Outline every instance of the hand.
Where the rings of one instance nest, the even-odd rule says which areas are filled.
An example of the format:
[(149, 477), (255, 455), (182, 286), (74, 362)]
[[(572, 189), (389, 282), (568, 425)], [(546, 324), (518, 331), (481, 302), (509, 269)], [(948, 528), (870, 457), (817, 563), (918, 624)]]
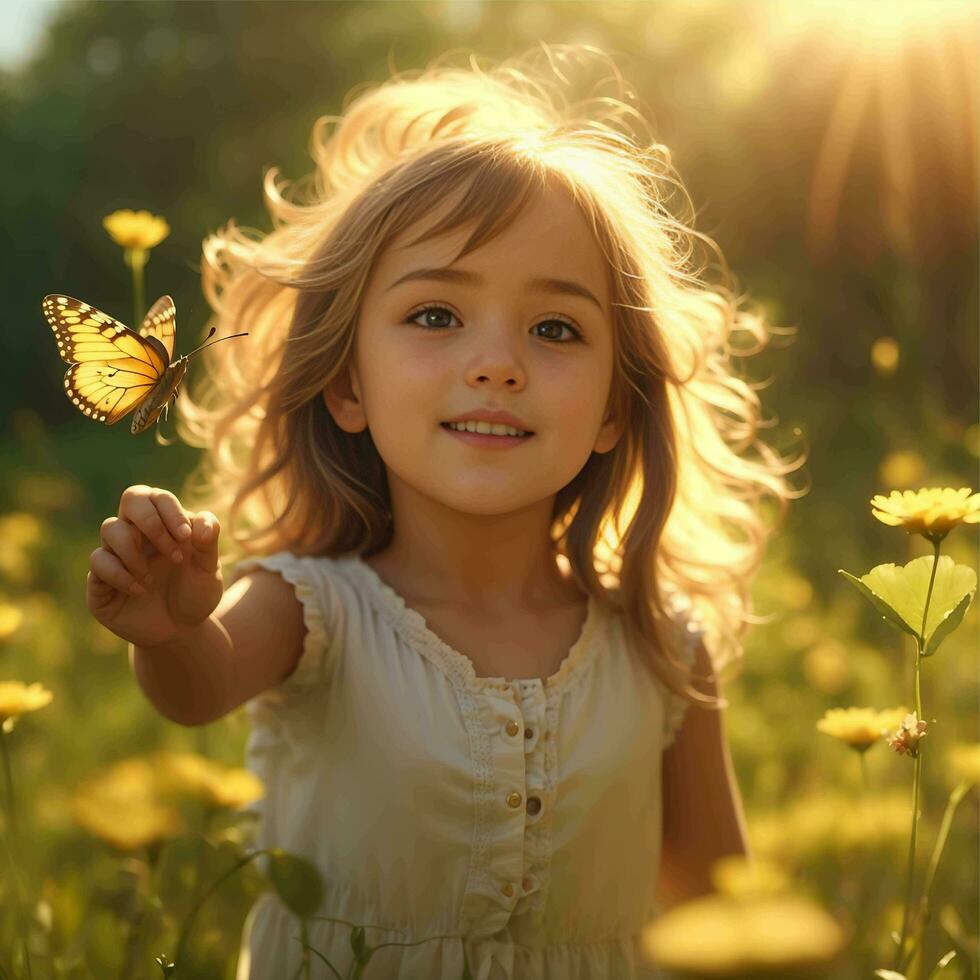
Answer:
[[(139, 484), (126, 488), (121, 495), (118, 517), (108, 517), (101, 525), (101, 545), (91, 553), (86, 593), (87, 607), (93, 616), (116, 635), (139, 646), (150, 647), (165, 644), (188, 634), (205, 621), (217, 605), (224, 591), (218, 556), (219, 521), (207, 510), (193, 515), (185, 510), (175, 495), (168, 491)], [(181, 534), (183, 527), (190, 529), (189, 537)]]

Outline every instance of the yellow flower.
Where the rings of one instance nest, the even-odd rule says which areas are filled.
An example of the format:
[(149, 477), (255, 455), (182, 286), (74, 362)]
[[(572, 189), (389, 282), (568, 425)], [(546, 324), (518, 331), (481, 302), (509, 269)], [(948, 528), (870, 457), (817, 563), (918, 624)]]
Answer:
[(12, 728), (14, 719), (27, 712), (36, 710), (47, 705), (53, 699), (53, 694), (39, 683), (34, 683), (27, 685), (19, 681), (0, 681), (0, 721), (3, 725), (3, 730), (8, 732)]
[(908, 847), (908, 827), (905, 817), (906, 793), (897, 791), (879, 792), (857, 803), (851, 795), (821, 790), (768, 812), (754, 813), (752, 829), (753, 856), (757, 859), (762, 856), (787, 864), (820, 861), (829, 856), (854, 861), (856, 851), (865, 854), (874, 854), (876, 859), (887, 860), (891, 854), (901, 856)]
[(975, 742), (969, 743), (959, 742), (948, 748), (946, 755), (949, 776), (956, 782), (965, 781), (973, 783), (980, 783), (980, 743)]
[(743, 855), (738, 854), (723, 857), (715, 861), (710, 872), (713, 887), (719, 893), (735, 897), (773, 896), (788, 893), (790, 888), (790, 879), (780, 866), (767, 858), (755, 856), (750, 860)]
[(0, 575), (12, 582), (22, 585), (29, 584), (34, 574), (34, 563), (31, 551), (44, 541), (46, 533), (42, 523), (35, 515), (21, 511), (15, 511), (0, 516)]
[(819, 691), (828, 694), (835, 694), (844, 688), (852, 671), (853, 659), (847, 646), (833, 638), (827, 637), (808, 649), (804, 655), (802, 665), (808, 683)]
[(158, 780), (154, 765), (142, 758), (129, 758), (116, 763), (78, 787), (70, 800), (73, 818), (88, 831), (122, 850), (136, 850), (179, 833), (183, 828), (179, 813), (160, 798)]
[(927, 465), (921, 454), (913, 450), (899, 450), (887, 454), (880, 463), (878, 469), (878, 476), (881, 481), (892, 486), (908, 487), (921, 480), (925, 474)]
[(889, 734), (890, 729), (897, 727), (908, 710), (904, 708), (881, 711), (871, 708), (850, 707), (829, 709), (816, 724), (818, 731), (835, 738), (863, 752), (880, 739)]
[(23, 621), (23, 612), (19, 607), (6, 603), (0, 601), (0, 640), (6, 639), (19, 629)]
[(197, 754), (161, 752), (156, 755), (161, 782), (168, 790), (197, 796), (212, 805), (236, 808), (246, 806), (264, 795), (265, 787), (259, 778), (246, 769), (227, 767)]
[(885, 336), (876, 339), (871, 348), (871, 361), (878, 374), (886, 376), (893, 374), (897, 367), (900, 355), (898, 342), (893, 337)]
[(692, 977), (750, 978), (761, 975), (789, 977), (828, 967), (847, 941), (844, 932), (831, 916), (809, 900), (789, 895), (744, 897), (714, 894), (686, 902), (667, 911), (645, 927), (641, 940), (645, 956), (657, 966)]
[(152, 215), (149, 211), (143, 210), (135, 212), (130, 209), (122, 209), (111, 213), (103, 219), (103, 226), (115, 242), (123, 248), (142, 251), (153, 248), (169, 235), (170, 227), (164, 218)]
[(942, 537), (961, 523), (980, 523), (980, 493), (972, 493), (971, 488), (924, 488), (917, 491), (892, 491), (890, 496), (876, 495), (871, 501), (873, 515), (882, 522), (891, 526), (902, 526), (907, 533), (920, 533), (928, 537)]

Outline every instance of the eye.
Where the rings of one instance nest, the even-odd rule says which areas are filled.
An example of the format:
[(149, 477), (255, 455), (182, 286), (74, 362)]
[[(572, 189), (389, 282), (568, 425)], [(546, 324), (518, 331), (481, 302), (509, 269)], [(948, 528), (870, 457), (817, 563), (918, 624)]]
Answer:
[[(403, 322), (407, 324), (411, 324), (424, 313), (435, 311), (442, 313), (447, 313), (451, 316), (456, 316), (447, 307), (436, 304), (429, 304), (415, 310), (407, 316)], [(567, 328), (573, 335), (573, 340), (582, 340), (582, 335), (579, 329), (569, 321), (555, 317), (537, 322), (536, 327), (545, 324), (558, 324)], [(437, 330), (444, 329), (440, 326), (422, 323), (418, 323), (417, 326), (429, 330)], [(560, 343), (568, 343), (572, 341), (560, 341)], [(553, 336), (545, 339), (558, 339)]]

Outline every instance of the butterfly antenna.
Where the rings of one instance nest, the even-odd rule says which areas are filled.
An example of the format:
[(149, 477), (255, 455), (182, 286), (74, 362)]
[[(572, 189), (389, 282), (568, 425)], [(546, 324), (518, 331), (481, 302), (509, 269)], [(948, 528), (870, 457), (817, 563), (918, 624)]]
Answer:
[(213, 335), (216, 330), (216, 327), (212, 327), (204, 343), (187, 354), (183, 357), (188, 358), (202, 349), (207, 346), (212, 346), (217, 343), (236, 337), (247, 336), (248, 332), (241, 333), (222, 338), (212, 344), (208, 344), (206, 341)]

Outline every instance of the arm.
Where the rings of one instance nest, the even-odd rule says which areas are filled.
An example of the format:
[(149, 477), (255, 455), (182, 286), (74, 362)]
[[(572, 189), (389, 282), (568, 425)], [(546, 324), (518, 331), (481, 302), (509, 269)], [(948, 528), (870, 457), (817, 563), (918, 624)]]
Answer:
[(302, 653), (305, 631), (302, 606), (291, 585), (275, 572), (259, 569), (245, 575), (225, 590), (217, 607), (201, 624), (171, 643), (149, 648), (129, 644), (130, 660), (137, 680), (147, 698), (165, 718), (183, 725), (193, 726), (211, 723), (247, 700), (283, 680), (294, 669)]
[[(747, 829), (737, 783), (726, 740), (721, 712), (705, 710), (691, 705), (672, 745), (664, 751), (662, 763), (663, 837), (658, 883), (658, 895), (664, 908), (713, 892), (710, 876), (712, 863), (725, 855), (740, 854), (749, 858)], [(717, 683), (710, 657), (702, 642), (696, 647), (695, 672), (712, 677), (703, 687), (705, 693), (718, 697)]]

